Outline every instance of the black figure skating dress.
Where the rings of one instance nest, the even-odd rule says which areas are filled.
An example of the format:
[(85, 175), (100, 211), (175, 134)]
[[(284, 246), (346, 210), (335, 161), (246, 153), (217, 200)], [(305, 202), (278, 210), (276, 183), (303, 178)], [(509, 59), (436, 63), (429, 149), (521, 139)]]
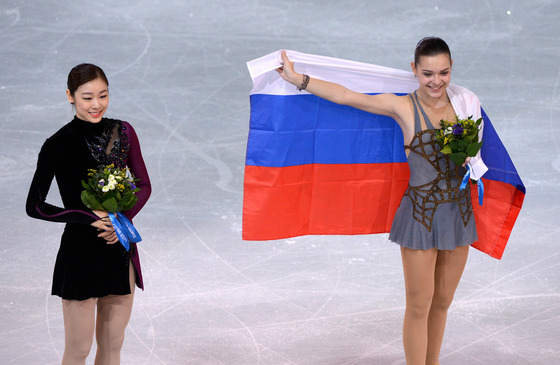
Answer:
[[(128, 166), (136, 178), (140, 179), (136, 184), (141, 190), (137, 193), (138, 203), (130, 210), (123, 213), (131, 220), (145, 204), (151, 192), (150, 182), (142, 156), (138, 140), (133, 128), (129, 123), (104, 117), (99, 123), (90, 123), (76, 117), (45, 141), (39, 154), (37, 168), (31, 184), (26, 205), (27, 214), (32, 217), (49, 221), (66, 223), (56, 261), (53, 278), (52, 293), (66, 299), (84, 300), (93, 297), (100, 297), (112, 294), (122, 295), (131, 293), (129, 278), (129, 267), (131, 260), (135, 267), (137, 287), (143, 288), (140, 266), (136, 244), (131, 243), (130, 252), (126, 251), (120, 243), (108, 244), (104, 239), (97, 237), (99, 232), (91, 224), (99, 218), (81, 202), (82, 180), (87, 180), (88, 169), (95, 169), (99, 166), (112, 163), (118, 167)], [(45, 202), (54, 177), (57, 183), (64, 207), (58, 207)]]

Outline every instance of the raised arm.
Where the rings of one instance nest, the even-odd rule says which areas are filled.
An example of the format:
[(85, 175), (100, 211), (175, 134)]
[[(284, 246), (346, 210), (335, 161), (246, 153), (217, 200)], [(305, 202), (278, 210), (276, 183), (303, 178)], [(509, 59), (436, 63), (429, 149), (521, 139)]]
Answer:
[[(396, 120), (400, 125), (407, 106), (405, 98), (392, 94), (385, 94), (369, 95), (353, 91), (345, 87), (338, 84), (313, 78), (310, 78), (305, 88), (305, 90), (315, 95), (335, 103), (350, 106), (372, 113), (390, 116)], [(305, 81), (304, 75), (295, 72), (293, 64), (289, 59), (284, 51), (282, 51), (283, 67), (278, 68), (277, 71), (283, 79), (300, 89)]]

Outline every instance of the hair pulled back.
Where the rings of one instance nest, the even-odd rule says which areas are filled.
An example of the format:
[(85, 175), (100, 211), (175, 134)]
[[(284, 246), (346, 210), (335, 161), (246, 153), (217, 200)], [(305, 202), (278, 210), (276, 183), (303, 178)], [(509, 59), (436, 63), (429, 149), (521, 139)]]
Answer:
[(76, 90), (82, 85), (98, 78), (102, 79), (109, 87), (109, 83), (105, 74), (103, 70), (99, 67), (95, 65), (86, 63), (82, 63), (72, 68), (68, 76), (67, 83), (67, 87), (71, 96), (73, 97)]
[(420, 58), (423, 56), (434, 56), (442, 54), (447, 54), (451, 60), (451, 53), (449, 48), (445, 41), (440, 38), (436, 37), (425, 37), (418, 42), (415, 49), (414, 56), (414, 62), (416, 66), (419, 62)]

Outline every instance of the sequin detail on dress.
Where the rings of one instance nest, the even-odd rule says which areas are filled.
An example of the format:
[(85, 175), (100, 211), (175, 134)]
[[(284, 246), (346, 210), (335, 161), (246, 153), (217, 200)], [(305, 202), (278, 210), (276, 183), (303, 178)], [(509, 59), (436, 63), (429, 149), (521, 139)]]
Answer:
[(123, 131), (127, 128), (123, 126), (121, 121), (113, 119), (104, 119), (105, 124), (103, 133), (99, 137), (95, 137), (93, 141), (88, 141), (86, 138), (86, 143), (94, 159), (101, 165), (105, 165), (114, 164), (115, 166), (120, 168), (125, 167), (125, 163), (127, 156), (130, 147), (127, 134)]
[(451, 162), (448, 156), (438, 152), (440, 148), (435, 139), (435, 129), (421, 130), (414, 136), (410, 144), (404, 146), (412, 153), (418, 154), (429, 163), (436, 171), (437, 177), (429, 183), (417, 186), (408, 186), (405, 195), (411, 199), (413, 206), (413, 217), (431, 232), (434, 214), (439, 204), (453, 202), (458, 203), (461, 216), (465, 227), (466, 227), (472, 214), (472, 206), (470, 196), (470, 189), (459, 190), (459, 186), (461, 178), (458, 166)]

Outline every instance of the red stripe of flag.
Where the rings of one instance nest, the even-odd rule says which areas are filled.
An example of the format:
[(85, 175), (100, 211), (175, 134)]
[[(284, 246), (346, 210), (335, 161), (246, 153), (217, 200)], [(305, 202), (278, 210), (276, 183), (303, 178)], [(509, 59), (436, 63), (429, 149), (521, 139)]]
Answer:
[(314, 164), (284, 167), (272, 167), (246, 166), (245, 174), (243, 212), (243, 240), (270, 240), (310, 234), (363, 234), (389, 232), (394, 215), (407, 186), (410, 173), (407, 163), (377, 163), (373, 164)]

